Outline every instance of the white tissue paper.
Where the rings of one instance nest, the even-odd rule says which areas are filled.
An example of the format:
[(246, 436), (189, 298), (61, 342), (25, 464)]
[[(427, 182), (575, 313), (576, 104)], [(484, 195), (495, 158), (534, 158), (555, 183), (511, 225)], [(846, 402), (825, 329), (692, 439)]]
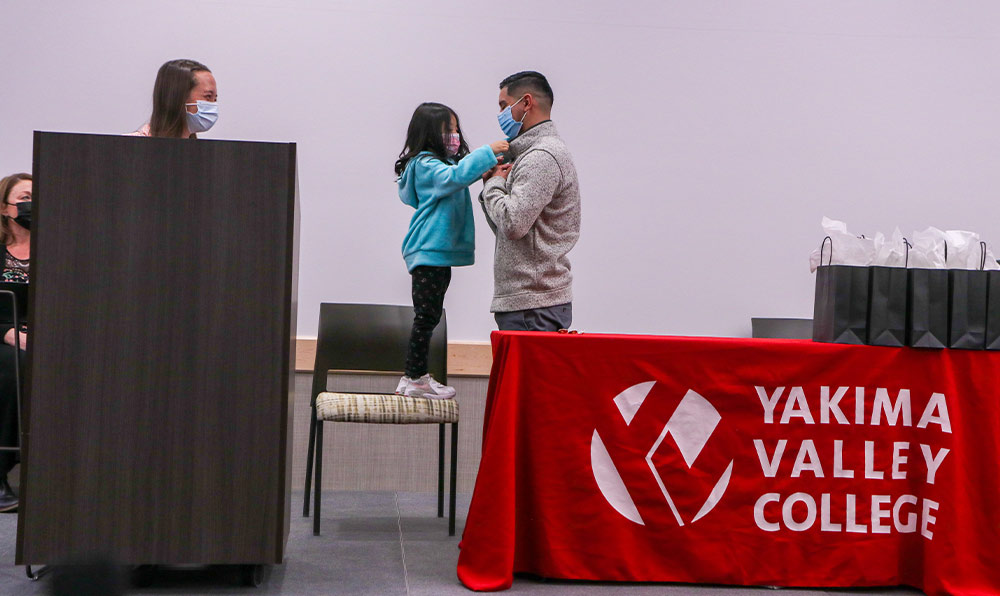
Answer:
[(998, 263), (998, 260), (995, 255), (990, 248), (987, 242), (986, 249), (986, 258), (984, 270), (1000, 270), (1000, 263)]
[(865, 266), (872, 265), (876, 252), (874, 239), (860, 238), (848, 231), (845, 223), (823, 216), (822, 225), (825, 235), (830, 237), (831, 242), (826, 242), (824, 237), (825, 248), (814, 250), (810, 256), (810, 269), (813, 273), (820, 264), (821, 250), (822, 250), (822, 264)]
[(875, 255), (872, 264), (876, 266), (899, 267), (903, 267), (907, 266), (907, 251), (904, 238), (901, 232), (897, 226), (890, 238), (886, 239), (881, 232), (877, 233), (874, 239)]
[[(873, 239), (860, 238), (849, 232), (844, 222), (822, 217), (823, 234), (830, 237), (833, 245), (832, 255), (829, 241), (822, 250), (822, 264), (865, 266), (869, 265), (937, 269), (945, 268), (978, 270), (984, 258), (982, 241), (977, 233), (958, 230), (943, 231), (934, 227), (929, 227), (922, 231), (915, 231), (908, 239), (911, 245), (908, 253), (898, 226), (889, 238), (878, 232)], [(996, 257), (987, 243), (985, 250), (985, 270), (1000, 270)], [(810, 255), (810, 271), (814, 272), (820, 264), (821, 249), (815, 249)]]
[[(921, 232), (914, 232), (912, 240), (913, 247), (910, 253), (910, 267), (921, 268), (945, 268), (979, 270), (983, 257), (983, 249), (979, 235), (973, 232), (957, 230), (942, 231), (932, 226)], [(1000, 270), (1000, 266), (990, 248), (985, 246), (985, 270)], [(947, 249), (947, 260), (944, 258)]]
[(939, 229), (929, 226), (926, 230), (913, 232), (910, 239), (912, 246), (909, 253), (909, 267), (914, 268), (939, 269), (946, 267), (945, 253), (947, 240), (947, 235)]
[(953, 269), (960, 269), (979, 270), (985, 257), (985, 270), (996, 270), (1000, 268), (990, 249), (984, 246), (978, 234), (973, 232), (957, 230), (950, 230), (945, 232), (948, 244), (948, 252), (947, 267)]

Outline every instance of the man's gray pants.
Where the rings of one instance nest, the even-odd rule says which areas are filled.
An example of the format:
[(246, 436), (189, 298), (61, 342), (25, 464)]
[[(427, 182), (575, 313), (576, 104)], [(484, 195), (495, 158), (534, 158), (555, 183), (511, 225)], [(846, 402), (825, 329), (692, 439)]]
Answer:
[(561, 329), (569, 329), (572, 323), (572, 303), (565, 304), (548, 307), (507, 312), (500, 312), (494, 313), (499, 330), (508, 331), (557, 331)]

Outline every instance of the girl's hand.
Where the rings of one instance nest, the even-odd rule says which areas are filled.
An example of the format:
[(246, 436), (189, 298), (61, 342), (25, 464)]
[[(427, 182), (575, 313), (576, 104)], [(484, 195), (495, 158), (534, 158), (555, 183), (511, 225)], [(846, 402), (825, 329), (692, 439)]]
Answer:
[(491, 144), (490, 146), (494, 154), (498, 155), (505, 152), (509, 150), (509, 143), (506, 141), (498, 141)]
[(514, 164), (503, 164), (496, 166), (495, 171), (493, 175), (501, 177), (507, 179), (508, 175), (512, 168)]

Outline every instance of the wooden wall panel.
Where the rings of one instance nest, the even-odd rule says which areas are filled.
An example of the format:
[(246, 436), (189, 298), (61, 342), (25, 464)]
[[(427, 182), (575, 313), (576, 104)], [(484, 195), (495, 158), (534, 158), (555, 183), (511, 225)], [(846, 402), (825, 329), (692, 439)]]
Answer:
[[(449, 342), (448, 354), (449, 376), (489, 376), (492, 365), (492, 352), (490, 342)], [(316, 349), (316, 340), (312, 338), (298, 338), (297, 342), (296, 355), (296, 372), (311, 372), (314, 366)]]

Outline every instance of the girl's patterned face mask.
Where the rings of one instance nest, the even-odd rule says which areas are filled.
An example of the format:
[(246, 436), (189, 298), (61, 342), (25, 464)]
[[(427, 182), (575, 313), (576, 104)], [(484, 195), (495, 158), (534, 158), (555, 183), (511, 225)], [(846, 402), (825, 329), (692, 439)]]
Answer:
[(442, 135), (447, 154), (450, 156), (457, 154), (460, 146), (460, 135), (456, 133), (451, 133)]

